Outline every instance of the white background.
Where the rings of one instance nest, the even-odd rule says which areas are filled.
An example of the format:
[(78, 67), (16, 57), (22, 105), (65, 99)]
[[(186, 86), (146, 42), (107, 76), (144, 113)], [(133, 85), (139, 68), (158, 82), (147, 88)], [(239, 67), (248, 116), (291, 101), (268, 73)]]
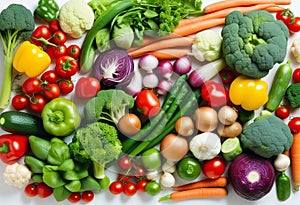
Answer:
[[(300, 200), (300, 193), (292, 193), (290, 198), (284, 202), (279, 202), (276, 197), (275, 186), (268, 195), (257, 201), (252, 202), (238, 197), (229, 185), (229, 196), (223, 199), (206, 199), (192, 200), (180, 202), (157, 202), (158, 198), (163, 195), (169, 193), (169, 191), (165, 190), (158, 196), (150, 196), (144, 193), (139, 193), (132, 197), (128, 197), (121, 195), (114, 196), (107, 191), (105, 191), (95, 195), (95, 199), (90, 203), (91, 205), (96, 204), (123, 204), (138, 205), (143, 204), (147, 205), (164, 204), (172, 204), (181, 205), (186, 204), (193, 205), (204, 204), (208, 205), (217, 203), (220, 205), (235, 204), (254, 205), (271, 205), (282, 204), (280, 205), (288, 204), (290, 205), (299, 204)], [(2, 176), (5, 166), (1, 161), (0, 164), (0, 204), (27, 205), (35, 205), (39, 204), (50, 205), (58, 204), (52, 195), (46, 199), (32, 198), (26, 197), (23, 190), (6, 185), (3, 180)], [(37, 6), (38, 0), (0, 0), (0, 10), (7, 7), (10, 3), (17, 3), (22, 4), (33, 11), (36, 6)], [(296, 15), (300, 15), (300, 2), (296, 0), (292, 0), (292, 4), (289, 6)], [(3, 75), (3, 56), (2, 45), (0, 42), (0, 89)], [(296, 34), (292, 34), (289, 40), (287, 59), (291, 57), (289, 50), (294, 38), (300, 36), (300, 32)], [(203, 6), (216, 1), (217, 0), (203, 0)], [(271, 80), (275, 69), (274, 68), (272, 73), (265, 78), (271, 83)], [(60, 6), (67, 0), (55, 0)], [(300, 67), (293, 59), (292, 64), (293, 68)], [(80, 45), (82, 44), (83, 38), (75, 41)], [(60, 204), (70, 204), (67, 200), (59, 203)], [(295, 111), (292, 115), (296, 116), (299, 111)], [(115, 180), (115, 175), (110, 178)], [(0, 134), (4, 133), (1, 129)], [(289, 169), (287, 174), (290, 174)]]

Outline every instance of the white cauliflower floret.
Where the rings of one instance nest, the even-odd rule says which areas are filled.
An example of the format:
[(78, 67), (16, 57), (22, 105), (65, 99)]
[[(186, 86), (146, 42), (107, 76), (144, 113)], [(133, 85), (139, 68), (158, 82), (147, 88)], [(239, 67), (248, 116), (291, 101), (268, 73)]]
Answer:
[(28, 184), (31, 178), (31, 172), (25, 165), (17, 163), (13, 163), (15, 164), (7, 165), (3, 174), (4, 180), (4, 181), (6, 184), (20, 188), (22, 188)]
[(291, 50), (293, 54), (296, 59), (297, 62), (300, 63), (300, 37), (299, 37), (295, 39), (292, 45)]
[(85, 0), (68, 0), (61, 8), (58, 17), (61, 29), (72, 37), (75, 38), (79, 38), (88, 30), (93, 26), (94, 19), (95, 17), (92, 8), (87, 4)]

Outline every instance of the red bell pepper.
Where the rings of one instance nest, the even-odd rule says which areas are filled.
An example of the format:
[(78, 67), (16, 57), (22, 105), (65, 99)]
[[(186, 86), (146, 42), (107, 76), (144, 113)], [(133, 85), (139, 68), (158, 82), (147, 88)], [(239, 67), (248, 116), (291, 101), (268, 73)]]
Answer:
[(12, 164), (16, 162), (22, 157), (25, 155), (28, 149), (28, 136), (9, 134), (5, 134), (0, 136), (0, 158), (4, 163), (8, 164)]
[(207, 101), (209, 106), (214, 107), (219, 107), (228, 103), (229, 99), (229, 93), (227, 89), (221, 84), (212, 80), (207, 80), (203, 85), (201, 89), (201, 95), (203, 99), (203, 100)]

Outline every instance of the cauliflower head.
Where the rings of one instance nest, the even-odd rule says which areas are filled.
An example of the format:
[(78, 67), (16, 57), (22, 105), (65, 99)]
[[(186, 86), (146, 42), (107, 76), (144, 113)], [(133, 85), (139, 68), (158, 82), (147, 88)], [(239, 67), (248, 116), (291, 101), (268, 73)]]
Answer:
[(291, 51), (295, 58), (298, 63), (300, 63), (300, 37), (297, 37), (294, 41), (291, 48)]
[(31, 172), (25, 165), (17, 163), (16, 163), (6, 166), (5, 170), (3, 174), (4, 180), (6, 184), (20, 188), (22, 188), (26, 186), (29, 182), (31, 178)]
[(61, 29), (72, 37), (75, 38), (79, 38), (88, 30), (93, 26), (94, 19), (95, 19), (93, 11), (90, 6), (89, 7), (85, 0), (68, 0), (61, 8), (58, 17)]

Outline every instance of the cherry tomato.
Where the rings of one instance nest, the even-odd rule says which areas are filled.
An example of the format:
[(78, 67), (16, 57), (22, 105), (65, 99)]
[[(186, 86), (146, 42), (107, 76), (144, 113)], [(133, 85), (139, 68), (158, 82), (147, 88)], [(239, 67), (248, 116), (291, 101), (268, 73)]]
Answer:
[(27, 185), (26, 186), (24, 190), (25, 194), (30, 197), (34, 197), (37, 196), (38, 192), (37, 191), (37, 187), (36, 183), (31, 183)]
[(300, 17), (295, 17), (288, 25), (288, 27), (290, 31), (295, 33), (300, 31)]
[(236, 77), (236, 73), (233, 71), (229, 69), (224, 69), (220, 71), (219, 74), (221, 80), (223, 84), (227, 84), (226, 85), (231, 83), (235, 78)]
[(45, 97), (49, 100), (56, 98), (58, 98), (60, 95), (60, 89), (58, 85), (54, 83), (50, 84), (47, 84), (43, 89), (43, 93)]
[(149, 194), (154, 196), (155, 195), (159, 194), (161, 191), (161, 187), (159, 183), (155, 181), (151, 181), (147, 183), (145, 187), (146, 192)]
[(135, 166), (134, 164), (134, 169), (131, 171), (133, 171), (133, 175), (137, 178), (139, 178), (145, 176), (145, 168), (143, 166), (136, 164)]
[(101, 85), (98, 79), (97, 79), (93, 77), (81, 77), (76, 84), (75, 89), (76, 96), (79, 98), (85, 99), (90, 98), (96, 95), (99, 90), (101, 89)]
[(123, 192), (123, 188), (124, 186), (122, 182), (120, 181), (115, 181), (110, 184), (109, 189), (111, 193), (116, 195), (121, 193)]
[(289, 117), (290, 113), (290, 111), (288, 107), (285, 106), (282, 106), (278, 107), (275, 111), (275, 115), (281, 119), (285, 119), (285, 118)]
[(91, 202), (94, 198), (94, 193), (91, 191), (84, 191), (82, 194), (81, 199), (82, 197), (82, 201), (87, 202)]
[(146, 179), (142, 179), (138, 181), (136, 185), (137, 186), (137, 190), (140, 192), (146, 192), (146, 189), (145, 188), (147, 184), (149, 181)]
[(17, 110), (22, 110), (26, 108), (29, 104), (29, 100), (28, 97), (27, 97), (24, 95), (15, 95), (12, 99), (12, 106)]
[(300, 83), (300, 68), (296, 68), (293, 72), (292, 77), (294, 82), (298, 83), (299, 81)]
[(37, 39), (39, 39), (42, 38), (46, 40), (50, 39), (51, 35), (51, 31), (50, 31), (49, 27), (45, 26), (46, 25), (43, 25), (39, 26), (32, 32), (31, 41), (34, 44), (39, 46), (43, 46), (45, 44), (41, 41)]
[(49, 83), (57, 83), (58, 79), (58, 74), (53, 70), (49, 70), (47, 71), (46, 71), (42, 74), (41, 79), (43, 81), (45, 81)]
[(126, 182), (132, 178), (132, 176), (131, 175), (127, 175), (125, 174), (119, 173), (117, 179), (118, 181), (122, 182)]
[(65, 43), (66, 43), (67, 39), (67, 35), (62, 31), (58, 30), (59, 31), (55, 31), (50, 41), (55, 44), (62, 45)]
[(54, 51), (56, 48), (52, 46), (47, 46), (45, 50), (46, 53), (50, 56), (51, 60), (55, 60), (56, 58), (54, 55)]
[(293, 117), (288, 123), (289, 129), (290, 127), (291, 132), (296, 133), (300, 132), (300, 117)]
[(29, 106), (29, 109), (35, 112), (36, 112), (40, 113), (43, 109), (47, 102), (44, 96), (43, 96), (39, 94), (35, 95), (30, 98)]
[(123, 156), (118, 160), (118, 166), (123, 170), (129, 170), (132, 166), (132, 160), (129, 158), (131, 157)]
[(52, 47), (52, 55), (54, 59), (57, 59), (66, 55), (67, 48), (65, 44), (61, 44), (63, 45), (59, 45), (56, 47)]
[(294, 16), (293, 12), (289, 9), (283, 9), (285, 10), (278, 11), (276, 14), (276, 19), (279, 20), (283, 21), (284, 24), (288, 25), (293, 17)]
[(214, 179), (220, 177), (225, 171), (226, 166), (224, 160), (219, 157), (216, 157), (212, 159), (204, 162), (202, 168), (204, 175), (208, 177), (209, 178)]
[(75, 75), (79, 68), (78, 67), (78, 62), (73, 58), (69, 56), (62, 56), (57, 59), (56, 62), (55, 70), (59, 76), (64, 78), (66, 77), (70, 77), (74, 75)]
[(42, 89), (42, 81), (40, 80), (36, 77), (31, 77), (27, 79), (26, 79), (22, 86), (22, 89), (23, 93), (30, 95), (36, 93), (40, 92)]
[(68, 94), (72, 92), (74, 88), (74, 85), (72, 81), (71, 80), (63, 79), (64, 80), (60, 80), (59, 83), (60, 84), (58, 84), (62, 94)]
[(73, 44), (67, 47), (67, 55), (68, 55), (74, 58), (75, 59), (79, 59), (80, 53), (81, 50), (79, 46), (75, 44)]
[(81, 194), (78, 192), (73, 192), (68, 198), (68, 200), (72, 203), (76, 203), (80, 201), (81, 199)]
[(136, 184), (132, 182), (128, 182), (124, 185), (123, 192), (126, 196), (134, 196), (132, 195), (136, 194), (137, 190)]
[(54, 20), (50, 22), (49, 23), (49, 28), (52, 33), (56, 32), (57, 31), (61, 30), (61, 28), (59, 24), (59, 21), (58, 20)]
[(136, 107), (142, 111), (143, 115), (147, 116), (148, 117), (152, 117), (156, 115), (157, 115), (160, 110), (160, 102), (157, 96), (151, 90), (145, 89), (146, 90), (142, 90), (136, 97)]
[(40, 183), (38, 183), (37, 186), (37, 193), (40, 198), (46, 198), (50, 196), (53, 192), (53, 189), (44, 183), (42, 182)]

